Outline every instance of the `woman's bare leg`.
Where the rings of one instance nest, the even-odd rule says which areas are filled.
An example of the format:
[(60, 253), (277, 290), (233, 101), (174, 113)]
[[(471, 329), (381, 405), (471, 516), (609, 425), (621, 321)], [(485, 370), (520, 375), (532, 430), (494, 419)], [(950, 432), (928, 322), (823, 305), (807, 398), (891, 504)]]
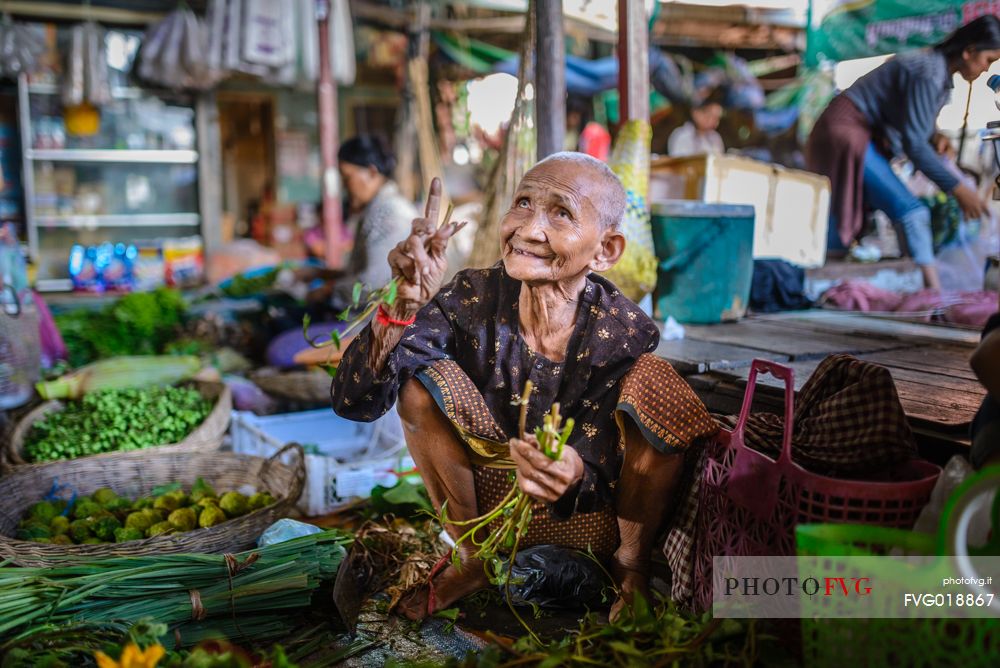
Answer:
[[(417, 379), (411, 379), (401, 388), (398, 407), (409, 452), (419, 470), (433, 505), (438, 512), (447, 500), (447, 516), (456, 521), (469, 520), (479, 515), (472, 467), (464, 445), (456, 435), (450, 422), (441, 411), (431, 395)], [(475, 559), (470, 545), (460, 548), (462, 567), (460, 571), (449, 565), (434, 579), (435, 609), (444, 609), (461, 598), (487, 586), (488, 582), (481, 561)], [(424, 587), (400, 603), (399, 609), (407, 618), (421, 621), (428, 613), (428, 588)], [(466, 528), (449, 525), (445, 527), (451, 537), (456, 540)]]
[(652, 604), (648, 585), (651, 554), (655, 540), (661, 530), (672, 506), (683, 466), (683, 454), (662, 454), (650, 445), (633, 422), (627, 419), (625, 434), (625, 462), (617, 486), (616, 508), (621, 542), (612, 560), (612, 574), (620, 588), (620, 596), (613, 606), (610, 614), (612, 621), (620, 614), (625, 605), (631, 604), (636, 592), (640, 593)]

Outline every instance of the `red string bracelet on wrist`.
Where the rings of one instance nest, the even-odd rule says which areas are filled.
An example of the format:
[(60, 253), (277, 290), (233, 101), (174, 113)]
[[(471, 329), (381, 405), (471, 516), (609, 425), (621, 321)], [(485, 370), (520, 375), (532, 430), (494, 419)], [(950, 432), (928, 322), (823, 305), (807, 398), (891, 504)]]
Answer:
[(376, 320), (380, 325), (387, 326), (392, 325), (405, 327), (411, 325), (416, 321), (416, 314), (405, 320), (396, 319), (391, 317), (385, 309), (383, 304), (380, 304), (377, 310)]

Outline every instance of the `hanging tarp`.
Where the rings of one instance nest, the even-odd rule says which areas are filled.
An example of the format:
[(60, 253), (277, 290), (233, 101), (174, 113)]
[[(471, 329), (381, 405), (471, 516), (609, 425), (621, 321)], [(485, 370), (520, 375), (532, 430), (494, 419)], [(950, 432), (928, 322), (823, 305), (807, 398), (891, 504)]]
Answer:
[(813, 0), (807, 36), (806, 63), (812, 66), (824, 60), (839, 61), (889, 54), (936, 44), (961, 25), (986, 14), (1000, 14), (1000, 0)]
[(453, 61), (479, 74), (487, 74), (493, 71), (496, 64), (516, 57), (516, 53), (472, 38), (454, 34), (450, 34), (434, 31), (432, 35), (434, 43)]

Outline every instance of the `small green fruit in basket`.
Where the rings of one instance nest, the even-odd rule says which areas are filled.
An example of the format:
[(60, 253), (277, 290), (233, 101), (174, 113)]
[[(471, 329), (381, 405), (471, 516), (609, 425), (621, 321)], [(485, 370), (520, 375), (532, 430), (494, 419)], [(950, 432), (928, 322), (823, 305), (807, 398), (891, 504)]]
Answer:
[(147, 537), (152, 537), (172, 532), (174, 528), (169, 522), (163, 521), (151, 526), (146, 533)]
[(33, 505), (29, 510), (29, 516), (45, 524), (50, 523), (52, 519), (58, 515), (59, 511), (53, 503), (49, 501), (43, 501)]
[(166, 494), (155, 498), (153, 508), (165, 511), (168, 513), (173, 511), (181, 506), (179, 499), (175, 496), (171, 494)]
[(39, 539), (49, 539), (51, 535), (50, 529), (46, 526), (35, 520), (30, 520), (27, 522), (23, 522), (20, 527), (17, 534), (17, 538), (21, 540), (36, 541)]
[(106, 542), (110, 542), (114, 540), (115, 534), (115, 530), (121, 527), (121, 523), (114, 516), (104, 516), (97, 519), (93, 522), (92, 531), (94, 536)]
[(84, 542), (86, 539), (92, 537), (91, 522), (85, 519), (78, 519), (70, 523), (69, 527), (68, 534), (75, 542), (80, 543)]
[(140, 532), (145, 532), (154, 523), (151, 517), (140, 511), (141, 512), (134, 512), (128, 515), (125, 520), (125, 528), (136, 530)]
[(192, 487), (190, 497), (191, 501), (198, 504), (203, 498), (210, 497), (216, 497), (216, 492), (202, 477), (198, 477)]
[(105, 507), (106, 510), (122, 518), (130, 513), (132, 505), (130, 501), (124, 498), (117, 498), (108, 503)]
[(121, 543), (136, 540), (140, 540), (145, 537), (143, 532), (134, 528), (120, 527), (114, 531), (114, 538), (116, 543)]
[(38, 538), (33, 538), (30, 542), (40, 543), (44, 543), (47, 544), (52, 542), (53, 541), (49, 538), (40, 537)]
[(97, 538), (93, 537), (89, 537), (82, 540), (80, 544), (103, 544), (104, 542)]
[(227, 520), (226, 514), (219, 507), (212, 505), (208, 505), (203, 509), (198, 518), (198, 525), (202, 528), (208, 528), (222, 523)]
[(136, 499), (132, 506), (133, 510), (142, 510), (148, 508), (152, 508), (154, 501), (151, 497), (141, 497)]
[(197, 501), (197, 506), (204, 508), (205, 507), (213, 506), (218, 507), (219, 501), (218, 497), (210, 496), (205, 496)]
[(192, 530), (197, 526), (197, 516), (192, 508), (180, 508), (170, 513), (168, 521), (171, 526), (178, 531), (184, 532)]
[(108, 487), (102, 487), (95, 491), (92, 496), (95, 502), (105, 507), (110, 502), (118, 498), (118, 494)]
[(247, 496), (234, 491), (224, 493), (219, 502), (219, 506), (226, 514), (229, 518), (238, 517), (247, 513), (248, 509)]
[(177, 500), (178, 507), (184, 507), (190, 505), (191, 503), (190, 497), (182, 490), (176, 490), (167, 494), (173, 497)]
[(66, 516), (58, 515), (52, 519), (49, 526), (50, 530), (53, 535), (61, 535), (67, 533), (70, 525), (70, 521)]
[(166, 520), (167, 513), (159, 509), (150, 508), (142, 509), (141, 513), (150, 519), (150, 526)]
[(275, 499), (269, 492), (257, 492), (249, 497), (248, 504), (250, 512), (251, 511), (259, 510), (275, 503)]
[(73, 514), (75, 519), (85, 519), (100, 514), (103, 510), (102, 506), (92, 501), (87, 500), (83, 501), (78, 501), (74, 507)]
[(68, 545), (72, 545), (74, 544), (71, 538), (64, 534), (62, 534), (53, 536), (50, 540), (51, 544)]

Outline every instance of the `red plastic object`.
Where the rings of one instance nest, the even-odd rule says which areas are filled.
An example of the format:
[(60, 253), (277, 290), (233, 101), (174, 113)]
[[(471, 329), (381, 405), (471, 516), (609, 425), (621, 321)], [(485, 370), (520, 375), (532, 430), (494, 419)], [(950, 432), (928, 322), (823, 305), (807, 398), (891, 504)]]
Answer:
[[(851, 480), (832, 478), (808, 471), (792, 460), (792, 438), (794, 423), (794, 378), (792, 369), (770, 361), (753, 360), (739, 419), (733, 431), (723, 430), (709, 446), (700, 490), (694, 577), (695, 586), (693, 607), (701, 612), (712, 606), (712, 560), (714, 556), (796, 555), (794, 528), (799, 523), (851, 523), (910, 529), (929, 498), (942, 469), (926, 460), (911, 460), (872, 480)], [(776, 461), (745, 445), (744, 433), (759, 373), (770, 374), (785, 382), (785, 421), (781, 453)]]

